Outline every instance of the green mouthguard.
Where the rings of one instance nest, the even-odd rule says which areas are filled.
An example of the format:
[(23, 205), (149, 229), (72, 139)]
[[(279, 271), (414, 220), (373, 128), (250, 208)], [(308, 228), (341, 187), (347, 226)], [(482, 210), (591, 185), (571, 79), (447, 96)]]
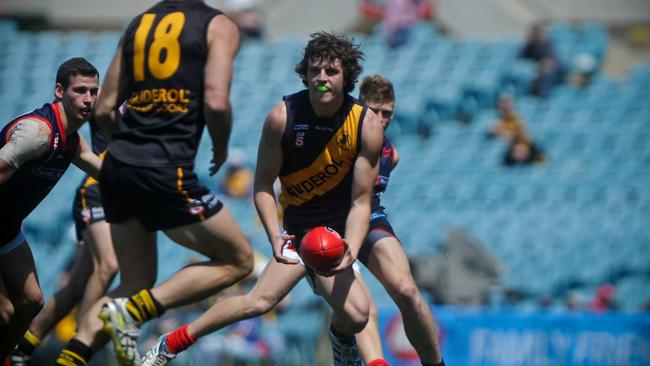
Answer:
[(319, 92), (323, 93), (330, 92), (331, 90), (330, 88), (324, 85), (321, 85), (316, 88)]

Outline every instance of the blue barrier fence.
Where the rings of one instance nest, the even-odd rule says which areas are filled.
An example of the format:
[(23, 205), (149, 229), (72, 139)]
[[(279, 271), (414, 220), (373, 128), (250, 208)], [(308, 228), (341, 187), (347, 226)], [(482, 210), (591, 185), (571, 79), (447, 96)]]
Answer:
[[(440, 329), (440, 339), (446, 365), (481, 366), (549, 366), (554, 365), (607, 366), (633, 366), (650, 365), (650, 314), (605, 314), (558, 312), (501, 311), (436, 308), (434, 312)], [(394, 308), (380, 308), (379, 323), (386, 359), (393, 365), (415, 366), (420, 364), (416, 353), (407, 340), (400, 315)]]

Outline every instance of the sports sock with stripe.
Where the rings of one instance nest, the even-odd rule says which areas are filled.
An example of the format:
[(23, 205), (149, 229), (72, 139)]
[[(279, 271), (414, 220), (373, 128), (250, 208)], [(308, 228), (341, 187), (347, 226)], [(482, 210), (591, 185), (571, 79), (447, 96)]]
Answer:
[(130, 297), (126, 305), (126, 309), (133, 319), (140, 325), (151, 319), (161, 316), (164, 312), (164, 308), (152, 295), (148, 289), (144, 289)]
[(169, 351), (174, 354), (177, 354), (183, 351), (192, 345), (197, 341), (190, 336), (187, 329), (189, 325), (185, 324), (174, 331), (168, 334), (165, 338), (165, 342)]
[(56, 360), (55, 365), (60, 366), (86, 366), (92, 355), (92, 350), (87, 346), (81, 342), (76, 339), (72, 339), (68, 344), (59, 354)]
[(17, 348), (19, 351), (27, 355), (31, 355), (34, 352), (35, 348), (39, 346), (42, 341), (30, 331), (28, 330), (18, 343)]

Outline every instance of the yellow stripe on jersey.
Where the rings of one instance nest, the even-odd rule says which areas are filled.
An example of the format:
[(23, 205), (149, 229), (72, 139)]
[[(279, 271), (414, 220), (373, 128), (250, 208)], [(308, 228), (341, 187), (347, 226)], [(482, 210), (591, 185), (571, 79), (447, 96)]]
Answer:
[(280, 202), (283, 208), (289, 205), (299, 206), (317, 196), (322, 196), (337, 187), (351, 170), (357, 155), (358, 128), (363, 110), (362, 106), (355, 104), (346, 118), (341, 127), (335, 134), (312, 164), (305, 168), (284, 176), (280, 176), (282, 191), (280, 198)]

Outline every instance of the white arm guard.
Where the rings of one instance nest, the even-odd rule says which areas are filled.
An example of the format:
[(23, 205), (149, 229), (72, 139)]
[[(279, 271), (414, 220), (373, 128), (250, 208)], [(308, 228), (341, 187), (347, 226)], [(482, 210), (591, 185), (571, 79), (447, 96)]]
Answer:
[(0, 150), (0, 158), (17, 169), (24, 163), (41, 155), (46, 151), (49, 141), (50, 130), (46, 123), (39, 120), (27, 118), (18, 122), (10, 136), (9, 140)]

